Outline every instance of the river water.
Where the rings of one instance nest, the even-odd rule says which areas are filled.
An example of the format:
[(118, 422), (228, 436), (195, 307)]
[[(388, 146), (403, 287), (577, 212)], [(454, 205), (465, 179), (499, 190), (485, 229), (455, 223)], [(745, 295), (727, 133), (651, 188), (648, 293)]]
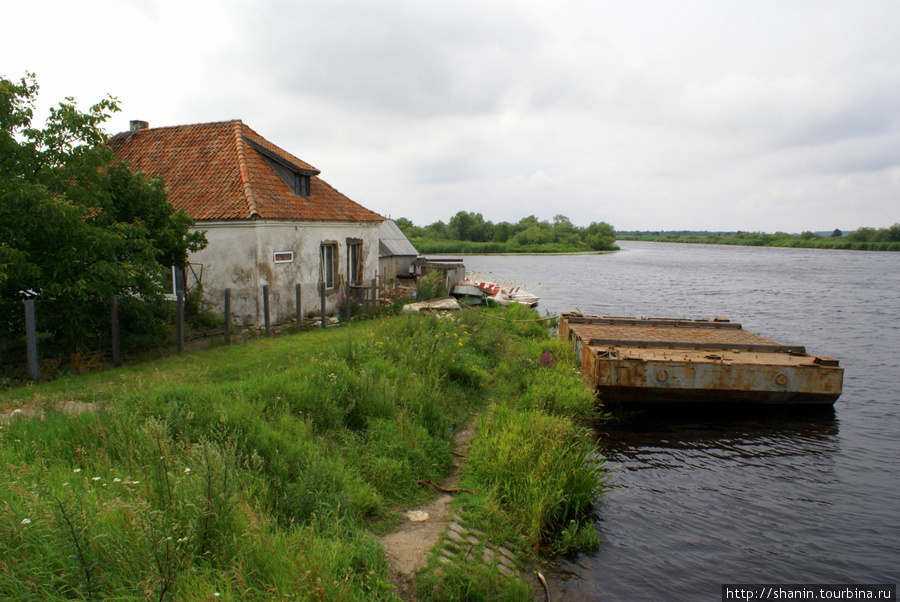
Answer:
[(900, 253), (887, 253), (623, 242), (620, 253), (560, 256), (466, 256), (466, 269), (502, 280), (511, 280), (541, 297), (539, 311), (553, 313), (577, 309), (586, 314), (645, 317), (704, 318), (721, 317), (742, 323), (744, 328), (783, 343), (805, 345), (809, 353), (838, 357), (845, 370), (843, 394), (833, 408), (714, 412), (652, 411), (598, 433), (598, 444), (613, 467), (614, 490), (596, 503), (596, 525), (603, 541), (598, 552), (558, 560), (549, 571), (555, 600), (719, 600), (723, 583), (834, 584), (897, 583), (900, 572), (900, 286)]

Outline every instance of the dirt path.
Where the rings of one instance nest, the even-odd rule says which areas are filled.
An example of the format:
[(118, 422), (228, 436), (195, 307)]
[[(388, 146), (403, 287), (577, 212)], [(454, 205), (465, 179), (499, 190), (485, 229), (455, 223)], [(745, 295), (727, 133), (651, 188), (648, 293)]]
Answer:
[[(426, 565), (428, 551), (437, 543), (449, 523), (450, 515), (449, 506), (453, 496), (442, 493), (438, 498), (421, 506), (407, 511), (404, 519), (398, 530), (381, 538), (390, 567), (390, 577), (396, 588), (399, 596), (404, 600), (412, 601), (416, 599), (413, 583), (414, 573)], [(454, 488), (461, 478), (461, 470), (468, 456), (469, 444), (474, 435), (474, 427), (468, 426), (455, 432), (455, 445), (452, 469), (448, 475), (439, 485), (444, 488)], [(427, 513), (427, 518), (423, 521), (425, 515), (420, 513)]]

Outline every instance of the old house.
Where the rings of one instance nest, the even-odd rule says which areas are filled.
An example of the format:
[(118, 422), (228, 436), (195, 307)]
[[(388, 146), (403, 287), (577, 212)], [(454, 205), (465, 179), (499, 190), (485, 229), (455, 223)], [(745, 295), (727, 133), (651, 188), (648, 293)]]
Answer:
[(268, 285), (271, 322), (284, 322), (295, 315), (297, 284), (304, 316), (319, 311), (319, 283), (325, 284), (326, 312), (331, 311), (344, 287), (371, 281), (379, 265), (379, 227), (385, 218), (346, 197), (319, 177), (320, 170), (274, 145), (239, 120), (222, 122), (152, 128), (145, 122), (132, 122), (130, 131), (114, 135), (108, 142), (118, 157), (149, 177), (162, 176), (171, 203), (194, 218), (197, 229), (205, 231), (209, 243), (206, 249), (190, 256), (192, 278), (201, 282), (205, 298), (213, 307), (221, 307), (226, 287), (232, 290), (232, 311), (236, 320), (246, 325), (263, 324), (263, 285)]

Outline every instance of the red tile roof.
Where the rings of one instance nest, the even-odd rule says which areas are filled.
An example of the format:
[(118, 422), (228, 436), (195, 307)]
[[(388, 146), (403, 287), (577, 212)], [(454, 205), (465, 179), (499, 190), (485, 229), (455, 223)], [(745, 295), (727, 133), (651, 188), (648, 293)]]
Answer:
[[(161, 176), (168, 190), (170, 202), (177, 208), (182, 208), (196, 220), (251, 219), (364, 222), (383, 221), (382, 216), (359, 205), (318, 177), (319, 170), (269, 142), (239, 120), (220, 122), (145, 129), (117, 134), (107, 142), (119, 159), (130, 164), (132, 169), (152, 177)], [(270, 165), (264, 154), (297, 172), (310, 177), (310, 194), (306, 198), (295, 194)]]

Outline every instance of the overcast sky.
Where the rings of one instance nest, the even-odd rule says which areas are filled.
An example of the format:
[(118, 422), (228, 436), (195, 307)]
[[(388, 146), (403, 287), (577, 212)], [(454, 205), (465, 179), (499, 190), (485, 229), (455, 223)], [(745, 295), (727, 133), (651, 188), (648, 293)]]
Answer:
[(73, 95), (84, 109), (111, 93), (124, 108), (108, 125), (109, 134), (127, 129), (130, 118), (158, 126), (240, 119), (267, 139), (317, 167), (329, 183), (373, 211), (425, 225), (465, 209), (495, 222), (566, 215), (578, 226), (604, 220), (620, 230), (692, 230), (799, 231), (885, 227), (900, 221), (900, 3), (896, 0), (682, 0), (428, 1), (418, 0), (94, 0), (33, 0), (6, 3), (0, 40), (0, 74), (15, 80), (35, 71), (40, 88), (39, 123), (49, 106)]

